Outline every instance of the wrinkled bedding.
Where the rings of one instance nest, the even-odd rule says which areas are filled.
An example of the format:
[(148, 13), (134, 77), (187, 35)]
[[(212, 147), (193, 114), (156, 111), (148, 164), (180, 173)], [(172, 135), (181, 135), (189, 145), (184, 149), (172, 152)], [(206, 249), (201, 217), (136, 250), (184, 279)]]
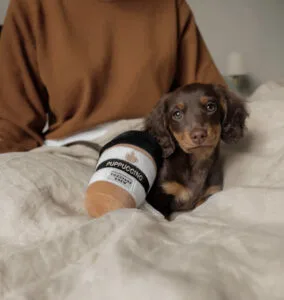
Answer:
[[(267, 83), (259, 88), (249, 99), (250, 116), (246, 138), (237, 146), (223, 146), (225, 174), (225, 189), (212, 197), (204, 204), (192, 212), (176, 214), (171, 222), (167, 222), (147, 205), (141, 209), (116, 211), (96, 220), (81, 218), (77, 220), (76, 227), (59, 235), (50, 236), (39, 243), (25, 243), (21, 245), (12, 241), (8, 244), (0, 245), (0, 299), (58, 300), (93, 299), (104, 300), (113, 299), (120, 300), (147, 299), (180, 300), (187, 299), (204, 300), (237, 299), (284, 299), (284, 86), (276, 83)], [(28, 216), (15, 217), (15, 222)], [(30, 214), (27, 208), (22, 214)]]

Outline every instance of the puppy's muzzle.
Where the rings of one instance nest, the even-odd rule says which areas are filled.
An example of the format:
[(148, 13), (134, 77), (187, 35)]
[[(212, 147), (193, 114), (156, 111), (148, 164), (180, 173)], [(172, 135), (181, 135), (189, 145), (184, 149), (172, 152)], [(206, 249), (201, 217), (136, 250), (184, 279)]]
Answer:
[(192, 142), (196, 145), (201, 145), (205, 142), (208, 135), (207, 130), (206, 130), (202, 128), (196, 128), (191, 131), (190, 135)]

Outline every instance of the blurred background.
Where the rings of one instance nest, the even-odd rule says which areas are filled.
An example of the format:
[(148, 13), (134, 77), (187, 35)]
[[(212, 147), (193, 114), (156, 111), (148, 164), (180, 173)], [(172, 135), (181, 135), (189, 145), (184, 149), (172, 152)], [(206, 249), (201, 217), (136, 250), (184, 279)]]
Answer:
[[(187, 0), (193, 11), (202, 34), (209, 49), (218, 67), (224, 76), (234, 85), (237, 83), (236, 78), (242, 77), (242, 86), (243, 92), (249, 94), (255, 90), (260, 84), (272, 80), (279, 80), (284, 79), (284, 36), (283, 32), (284, 28), (284, 0)], [(0, 0), (0, 24), (3, 24), (4, 19), (9, 0)], [(161, 2), (164, 0), (152, 0)]]
[[(228, 75), (229, 70), (241, 68), (245, 76), (248, 92), (252, 92), (255, 88), (261, 84), (271, 80), (284, 80), (284, 0), (187, 0), (194, 12), (198, 25), (216, 63), (223, 75)], [(239, 53), (237, 57), (233, 55), (230, 61), (230, 54), (233, 52)], [(241, 56), (242, 62), (238, 62), (238, 56)], [(243, 63), (243, 67), (239, 66)]]

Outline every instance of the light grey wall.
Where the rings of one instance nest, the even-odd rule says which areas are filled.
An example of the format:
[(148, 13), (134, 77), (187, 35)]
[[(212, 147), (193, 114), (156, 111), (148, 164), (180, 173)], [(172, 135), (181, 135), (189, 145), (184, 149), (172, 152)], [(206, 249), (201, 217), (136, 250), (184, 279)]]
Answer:
[(254, 84), (258, 84), (267, 80), (284, 78), (284, 0), (187, 0), (194, 12), (197, 22), (208, 47), (217, 65), (224, 74), (226, 70), (226, 61), (228, 54), (232, 51), (237, 51), (243, 54), (245, 62)]
[(4, 19), (6, 14), (6, 12), (9, 2), (9, 0), (0, 0), (0, 24), (3, 24)]

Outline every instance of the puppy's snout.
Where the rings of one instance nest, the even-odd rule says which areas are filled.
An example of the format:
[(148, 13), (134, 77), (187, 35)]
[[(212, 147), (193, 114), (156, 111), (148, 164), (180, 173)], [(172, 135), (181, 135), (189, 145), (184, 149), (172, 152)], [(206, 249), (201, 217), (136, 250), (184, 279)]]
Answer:
[(190, 135), (193, 142), (197, 145), (201, 145), (206, 140), (207, 136), (208, 135), (206, 130), (201, 128), (197, 128), (192, 130)]

